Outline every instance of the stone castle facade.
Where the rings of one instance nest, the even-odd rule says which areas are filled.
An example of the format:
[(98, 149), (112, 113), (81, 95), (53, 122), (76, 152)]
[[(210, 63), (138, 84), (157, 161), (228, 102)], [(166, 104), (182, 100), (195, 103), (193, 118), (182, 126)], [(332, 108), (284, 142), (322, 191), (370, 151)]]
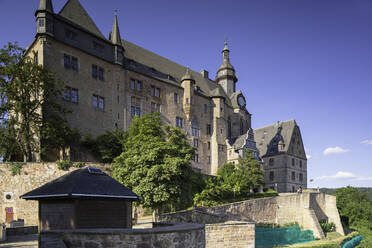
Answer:
[[(56, 74), (66, 85), (63, 98), (55, 100), (73, 112), (66, 117), (70, 126), (77, 129), (83, 135), (99, 136), (109, 129), (118, 129), (127, 130), (135, 116), (142, 116), (147, 113), (160, 112), (164, 124), (181, 127), (188, 136), (190, 142), (198, 150), (191, 165), (200, 172), (215, 175), (218, 168), (228, 161), (235, 162), (239, 157), (244, 155), (243, 148), (251, 149), (258, 160), (263, 159), (267, 186), (283, 191), (290, 191), (299, 187), (306, 187), (306, 158), (299, 129), (294, 121), (285, 122), (261, 129), (251, 130), (251, 115), (247, 109), (245, 97), (236, 87), (238, 79), (230, 60), (230, 52), (226, 42), (222, 52), (222, 60), (216, 74), (215, 79), (211, 79), (208, 72), (203, 70), (199, 73), (169, 60), (121, 38), (117, 16), (114, 16), (113, 28), (107, 38), (103, 35), (81, 5), (78, 0), (68, 0), (58, 14), (54, 12), (51, 0), (40, 0), (39, 8), (35, 11), (37, 30), (35, 38), (27, 50), (28, 56), (35, 56), (35, 61)], [(89, 160), (84, 152), (71, 148), (71, 160)], [(294, 158), (296, 167), (291, 166)]]

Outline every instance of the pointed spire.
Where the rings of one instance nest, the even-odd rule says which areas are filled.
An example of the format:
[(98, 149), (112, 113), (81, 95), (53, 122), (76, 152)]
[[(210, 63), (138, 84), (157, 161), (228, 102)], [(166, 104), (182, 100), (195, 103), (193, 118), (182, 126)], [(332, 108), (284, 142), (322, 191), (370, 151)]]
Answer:
[(115, 10), (114, 15), (114, 22), (111, 35), (111, 42), (115, 45), (123, 46), (122, 45), (120, 34), (118, 22), (117, 17), (117, 10)]
[(52, 0), (40, 0), (39, 6), (36, 12), (41, 11), (47, 11), (51, 13), (54, 13), (53, 9)]
[(225, 45), (223, 51), (229, 51), (227, 41), (227, 39), (225, 39), (225, 44), (224, 42)]
[(181, 78), (181, 82), (185, 81), (186, 80), (195, 81), (193, 77), (190, 72), (189, 68), (187, 67), (185, 75)]

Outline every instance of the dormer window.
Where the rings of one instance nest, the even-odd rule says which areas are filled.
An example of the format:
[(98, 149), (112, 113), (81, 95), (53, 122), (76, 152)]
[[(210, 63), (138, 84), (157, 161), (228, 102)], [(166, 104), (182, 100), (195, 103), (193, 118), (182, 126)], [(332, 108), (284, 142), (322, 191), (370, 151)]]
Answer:
[(39, 19), (38, 23), (40, 27), (44, 27), (45, 25), (45, 19)]

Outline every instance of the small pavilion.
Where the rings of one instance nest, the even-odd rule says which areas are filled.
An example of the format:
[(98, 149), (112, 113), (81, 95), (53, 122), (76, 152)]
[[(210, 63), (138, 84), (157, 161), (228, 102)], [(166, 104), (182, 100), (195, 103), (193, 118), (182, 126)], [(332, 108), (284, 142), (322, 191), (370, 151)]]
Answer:
[(129, 189), (99, 169), (91, 167), (86, 167), (69, 173), (23, 195), (20, 198), (27, 200), (37, 200), (39, 203), (39, 231), (63, 229), (118, 228), (132, 228), (132, 202), (139, 200), (139, 197)]

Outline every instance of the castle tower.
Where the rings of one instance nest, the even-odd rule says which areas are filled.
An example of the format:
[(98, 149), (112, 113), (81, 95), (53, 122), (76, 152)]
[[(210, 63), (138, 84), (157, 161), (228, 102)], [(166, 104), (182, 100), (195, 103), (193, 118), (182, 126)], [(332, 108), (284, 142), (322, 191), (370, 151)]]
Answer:
[(119, 27), (117, 17), (117, 13), (115, 10), (114, 23), (112, 29), (112, 31), (110, 35), (110, 39), (113, 45), (114, 45), (115, 63), (119, 64), (123, 64), (123, 60), (124, 56), (123, 57), (124, 50), (121, 39)]
[(225, 46), (222, 52), (223, 58), (223, 59), (222, 63), (217, 72), (216, 78), (216, 82), (221, 85), (224, 90), (229, 97), (234, 93), (236, 89), (235, 84), (238, 80), (235, 74), (235, 70), (233, 66), (231, 65), (229, 57), (229, 51), (226, 40), (225, 42)]
[(53, 9), (52, 2), (51, 0), (40, 0), (39, 6), (35, 13), (36, 20), (37, 26), (37, 34), (48, 34), (53, 36), (53, 17), (54, 13)]
[(187, 119), (189, 120), (191, 115), (192, 115), (192, 105), (194, 100), (193, 97), (193, 89), (195, 82), (194, 78), (191, 74), (189, 70), (189, 68), (187, 68), (185, 75), (181, 78), (181, 82), (183, 89), (184, 87), (183, 106)]

